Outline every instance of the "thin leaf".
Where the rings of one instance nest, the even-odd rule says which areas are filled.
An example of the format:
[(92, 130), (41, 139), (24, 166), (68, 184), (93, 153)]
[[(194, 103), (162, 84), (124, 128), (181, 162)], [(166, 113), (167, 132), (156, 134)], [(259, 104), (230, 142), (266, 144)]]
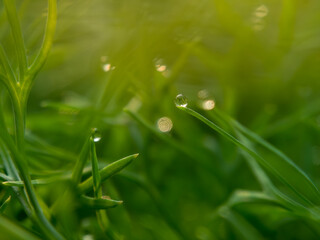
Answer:
[[(134, 159), (138, 157), (139, 154), (134, 154), (121, 159), (116, 161), (107, 166), (100, 170), (101, 182), (105, 181), (106, 180), (112, 176), (120, 171), (131, 163)], [(89, 191), (92, 189), (93, 185), (93, 178), (91, 177), (89, 178), (78, 186), (78, 189), (80, 193), (84, 193)]]
[(81, 202), (88, 207), (92, 208), (93, 209), (106, 209), (115, 207), (122, 204), (124, 202), (110, 199), (107, 197), (97, 198), (93, 198), (85, 196), (81, 196)]
[(13, 240), (11, 239), (20, 240), (26, 240), (24, 239), (33, 240), (40, 240), (40, 238), (39, 238), (30, 232), (11, 221), (5, 217), (0, 215), (0, 225), (1, 239), (4, 240)]
[(229, 221), (234, 228), (247, 240), (260, 240), (264, 239), (260, 233), (244, 218), (236, 212), (225, 206), (219, 208), (218, 212), (220, 216), (224, 218)]
[(0, 207), (0, 213), (3, 213), (4, 211), (8, 205), (11, 199), (11, 196), (9, 196), (2, 204)]
[(281, 175), (283, 179), (296, 189), (296, 191), (302, 194), (312, 201), (314, 204), (319, 205), (320, 203), (320, 193), (318, 189), (310, 178), (288, 157), (282, 152), (271, 144), (269, 143), (258, 135), (248, 129), (235, 120), (219, 111), (216, 111), (217, 114), (233, 125), (236, 129), (240, 131), (246, 135), (251, 139), (257, 143), (264, 147), (280, 158), (272, 158), (268, 159), (269, 164), (274, 168), (279, 170), (278, 171)]
[[(274, 161), (267, 161), (254, 151), (249, 148), (237, 139), (212, 122), (200, 114), (191, 109), (187, 107), (182, 107), (176, 106), (180, 109), (197, 118), (226, 138), (240, 148), (248, 153), (252, 157), (269, 170), (279, 179), (287, 186), (297, 194), (308, 206), (313, 206), (312, 202), (316, 203), (320, 203), (320, 195), (319, 191), (311, 181), (303, 175), (291, 165), (290, 171), (294, 171), (304, 182), (306, 184), (305, 189), (301, 189), (300, 187), (296, 185), (294, 181), (290, 181), (286, 176), (288, 176), (284, 173), (287, 169), (279, 168), (279, 163), (275, 163)], [(305, 190), (312, 191), (313, 197), (314, 198), (310, 198), (310, 194)]]

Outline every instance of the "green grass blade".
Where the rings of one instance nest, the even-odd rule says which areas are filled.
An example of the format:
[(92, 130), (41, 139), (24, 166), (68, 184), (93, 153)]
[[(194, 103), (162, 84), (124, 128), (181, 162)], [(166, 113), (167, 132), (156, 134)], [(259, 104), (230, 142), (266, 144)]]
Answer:
[(15, 44), (17, 55), (19, 60), (20, 82), (24, 79), (25, 72), (27, 69), (27, 59), (24, 41), (20, 24), (17, 13), (15, 0), (3, 0), (6, 9), (7, 15), (8, 20), (10, 24), (13, 37)]
[(89, 140), (86, 140), (86, 141), (83, 146), (72, 173), (72, 178), (75, 184), (78, 184), (80, 181), (82, 176), (82, 172), (86, 163), (88, 157), (89, 151)]
[(0, 214), (4, 212), (4, 211), (8, 205), (11, 199), (11, 196), (9, 196), (2, 204), (0, 207)]
[(218, 211), (219, 215), (225, 219), (242, 235), (244, 239), (249, 240), (260, 240), (264, 239), (260, 233), (244, 218), (239, 214), (231, 209), (225, 206), (221, 206)]
[(0, 215), (0, 225), (1, 239), (4, 240), (26, 240), (24, 239), (33, 240), (40, 240), (40, 238), (39, 238), (25, 229), (19, 226), (15, 223), (5, 217)]
[(233, 207), (237, 205), (244, 204), (248, 203), (248, 204), (252, 203), (256, 203), (272, 205), (281, 207), (285, 209), (288, 209), (278, 201), (270, 196), (263, 192), (252, 191), (244, 190), (237, 190), (232, 193), (226, 204), (230, 207)]
[(219, 115), (231, 124), (237, 129), (254, 141), (267, 149), (274, 154), (280, 158), (274, 158), (267, 159), (273, 167), (279, 169), (285, 169), (281, 171), (282, 177), (291, 185), (296, 187), (297, 191), (303, 194), (309, 198), (313, 203), (317, 205), (320, 204), (320, 193), (318, 189), (310, 178), (288, 157), (282, 152), (271, 144), (269, 143), (258, 135), (248, 129), (235, 120), (219, 111), (216, 111), (218, 115)]
[(122, 204), (124, 202), (110, 199), (105, 197), (106, 198), (93, 198), (85, 196), (81, 196), (81, 202), (88, 207), (99, 210), (100, 209), (106, 209), (115, 207)]
[(0, 60), (3, 67), (6, 73), (7, 79), (11, 80), (10, 81), (10, 83), (11, 87), (13, 83), (16, 83), (16, 78), (14, 74), (13, 70), (10, 64), (9, 60), (3, 47), (1, 43), (0, 45)]
[(90, 156), (92, 164), (92, 171), (93, 189), (95, 198), (101, 198), (102, 194), (101, 189), (101, 179), (99, 170), (98, 161), (96, 154), (96, 149), (94, 140), (91, 137), (90, 139)]
[[(134, 159), (138, 157), (139, 154), (135, 154), (131, 155), (116, 161), (112, 163), (100, 170), (101, 182), (105, 181), (106, 180), (112, 176), (120, 171), (131, 163)], [(91, 177), (89, 178), (80, 184), (79, 183), (78, 189), (80, 193), (84, 193), (89, 191), (92, 189), (93, 185), (93, 178)]]
[(49, 0), (48, 3), (48, 15), (45, 32), (43, 42), (40, 50), (36, 58), (28, 70), (28, 74), (32, 76), (36, 75), (40, 69), (41, 69), (45, 62), (48, 56), (53, 40), (56, 27), (57, 17), (57, 1), (55, 0)]
[[(211, 128), (233, 143), (241, 149), (247, 152), (251, 156), (258, 161), (261, 165), (265, 167), (273, 173), (280, 180), (287, 186), (297, 194), (307, 205), (312, 206), (312, 202), (316, 203), (320, 202), (320, 195), (318, 189), (307, 179), (303, 175), (299, 175), (307, 185), (304, 190), (298, 186), (296, 186), (294, 181), (288, 181), (288, 178), (282, 177), (287, 175), (283, 172), (287, 169), (280, 169), (278, 165), (273, 166), (274, 162), (271, 163), (263, 158), (254, 151), (249, 148), (237, 139), (212, 122), (200, 114), (190, 108), (177, 106), (178, 108), (195, 117), (203, 122)], [(305, 189), (311, 190), (314, 194), (314, 198), (309, 199), (309, 193), (305, 191)]]

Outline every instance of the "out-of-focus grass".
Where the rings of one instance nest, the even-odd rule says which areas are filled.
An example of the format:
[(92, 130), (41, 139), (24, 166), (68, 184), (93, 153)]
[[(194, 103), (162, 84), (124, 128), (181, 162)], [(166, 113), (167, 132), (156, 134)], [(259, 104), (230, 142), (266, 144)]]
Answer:
[[(265, 1), (246, 0), (154, 1), (143, 0), (121, 1), (109, 0), (73, 1), (58, 1), (58, 21), (52, 49), (44, 67), (37, 76), (30, 95), (26, 120), (25, 153), (31, 177), (41, 206), (47, 218), (65, 238), (78, 239), (166, 239), (319, 239), (320, 231), (318, 224), (318, 195), (320, 163), (319, 102), (320, 83), (319, 78), (320, 43), (319, 18), (320, 3), (315, 0), (301, 1), (297, 0)], [(12, 190), (21, 189), (15, 171), (8, 172), (7, 164), (13, 157), (0, 140), (0, 168), (1, 174), (0, 201), (0, 228), (5, 230), (8, 236), (19, 238), (24, 234), (30, 234), (30, 238), (44, 238), (39, 228), (28, 218)], [(29, 62), (33, 61), (41, 45), (47, 11), (47, 1), (16, 1)], [(123, 200), (123, 204), (106, 211), (108, 221), (104, 222), (108, 230), (100, 229), (102, 212), (86, 205), (95, 204), (92, 198), (99, 198), (101, 192), (93, 190), (99, 180), (97, 165), (101, 169), (115, 160), (137, 152), (141, 155), (130, 166), (101, 185), (102, 193), (114, 199)], [(267, 165), (240, 149), (226, 138), (217, 134), (204, 124), (176, 108), (174, 102), (176, 95), (181, 93), (188, 97), (188, 106), (233, 135), (242, 144), (265, 160)], [(0, 0), (0, 40), (15, 72), (19, 65), (4, 5)], [(14, 126), (10, 100), (4, 86), (0, 84), (1, 100), (1, 111), (10, 134), (14, 136)], [(84, 200), (73, 183), (91, 178), (91, 189)], [(97, 160), (88, 143), (92, 128), (98, 128), (102, 134), (101, 140), (95, 144)], [(288, 158), (294, 162), (295, 167), (288, 163)]]

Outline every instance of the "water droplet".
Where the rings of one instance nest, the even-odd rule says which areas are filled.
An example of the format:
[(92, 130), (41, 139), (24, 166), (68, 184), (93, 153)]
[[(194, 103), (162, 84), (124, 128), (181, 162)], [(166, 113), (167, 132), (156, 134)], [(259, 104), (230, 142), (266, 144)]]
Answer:
[(94, 142), (99, 142), (101, 139), (101, 133), (97, 128), (93, 128), (92, 131), (92, 138)]
[(210, 99), (208, 100), (206, 100), (202, 102), (202, 108), (205, 110), (211, 110), (215, 107), (215, 103), (214, 100)]
[(166, 117), (161, 117), (163, 118), (160, 118), (157, 122), (158, 129), (162, 132), (167, 132), (171, 131), (171, 130), (173, 126), (172, 120), (170, 118)]
[(188, 102), (187, 98), (183, 95), (182, 94), (178, 94), (176, 97), (175, 102), (176, 106), (179, 107), (187, 107), (188, 103)]

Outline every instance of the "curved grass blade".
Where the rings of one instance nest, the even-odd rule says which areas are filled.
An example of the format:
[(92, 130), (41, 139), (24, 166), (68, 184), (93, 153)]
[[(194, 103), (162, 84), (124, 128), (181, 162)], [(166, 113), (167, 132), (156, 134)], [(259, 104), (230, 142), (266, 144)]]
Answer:
[[(287, 170), (280, 168), (278, 164), (271, 162), (271, 163), (263, 158), (254, 151), (249, 148), (237, 139), (209, 120), (200, 114), (193, 110), (189, 108), (185, 107), (177, 106), (178, 108), (195, 117), (203, 122), (211, 128), (233, 143), (240, 148), (245, 151), (252, 157), (258, 161), (261, 165), (265, 167), (273, 173), (280, 180), (300, 197), (304, 202), (308, 206), (314, 206), (314, 203), (320, 203), (320, 195), (319, 191), (312, 182), (298, 171), (296, 169), (296, 176), (291, 177), (298, 177), (304, 182), (306, 186), (302, 188), (296, 185), (295, 179), (289, 179), (285, 172)], [(311, 191), (314, 197), (310, 198), (310, 196), (309, 191)]]
[(98, 198), (93, 198), (85, 196), (81, 196), (81, 202), (88, 207), (89, 207), (93, 209), (106, 209), (115, 207), (122, 204), (124, 202), (110, 199), (106, 197)]
[(11, 29), (15, 43), (16, 52), (19, 60), (19, 63), (20, 81), (25, 79), (24, 78), (25, 72), (27, 68), (27, 59), (25, 46), (20, 23), (18, 17), (17, 11), (16, 9), (16, 5), (15, 1), (9, 0), (4, 0), (4, 3), (6, 10), (9, 23), (10, 23)]
[(39, 52), (37, 56), (34, 61), (28, 69), (28, 74), (32, 76), (36, 75), (42, 67), (48, 57), (49, 51), (50, 51), (53, 40), (56, 27), (57, 19), (57, 1), (55, 0), (49, 0), (48, 3), (48, 15), (47, 19), (45, 32), (43, 42)]
[(83, 146), (79, 156), (76, 162), (76, 164), (73, 170), (72, 174), (72, 178), (75, 184), (77, 184), (80, 182), (83, 170), (86, 163), (89, 152), (89, 140), (86, 140), (86, 141)]
[(232, 193), (226, 204), (227, 206), (232, 207), (242, 204), (251, 203), (255, 203), (266, 204), (280, 207), (286, 209), (287, 209), (287, 207), (279, 202), (279, 201), (271, 197), (265, 193), (263, 192), (252, 191), (244, 190), (236, 190), (236, 191)]
[(2, 204), (0, 207), (0, 214), (4, 212), (4, 211), (8, 205), (11, 199), (11, 194)]
[[(106, 180), (112, 176), (120, 171), (128, 165), (136, 158), (137, 158), (139, 154), (135, 154), (131, 155), (116, 161), (107, 166), (100, 170), (101, 182), (102, 182)], [(93, 185), (93, 177), (91, 177), (89, 178), (80, 184), (79, 183), (78, 189), (80, 193), (84, 193), (89, 191), (92, 189)]]
[(298, 192), (302, 193), (315, 204), (318, 205), (320, 204), (320, 193), (318, 189), (313, 182), (306, 173), (301, 170), (291, 159), (278, 149), (269, 143), (258, 135), (248, 129), (235, 120), (220, 111), (216, 110), (215, 112), (222, 118), (227, 122), (232, 125), (235, 129), (241, 132), (257, 143), (264, 147), (274, 154), (279, 157), (275, 159), (271, 158), (268, 160), (273, 167), (279, 169), (286, 169), (281, 172), (282, 177), (290, 184), (296, 188)]
[(218, 213), (219, 215), (225, 219), (242, 235), (244, 239), (251, 240), (260, 240), (264, 239), (260, 233), (244, 218), (239, 214), (228, 207), (227, 206), (223, 206), (219, 208)]
[(0, 225), (1, 239), (4, 240), (13, 240), (11, 239), (20, 240), (26, 240), (24, 239), (33, 240), (40, 240), (40, 238), (39, 238), (33, 234), (23, 228), (19, 226), (15, 223), (5, 217), (0, 215)]

